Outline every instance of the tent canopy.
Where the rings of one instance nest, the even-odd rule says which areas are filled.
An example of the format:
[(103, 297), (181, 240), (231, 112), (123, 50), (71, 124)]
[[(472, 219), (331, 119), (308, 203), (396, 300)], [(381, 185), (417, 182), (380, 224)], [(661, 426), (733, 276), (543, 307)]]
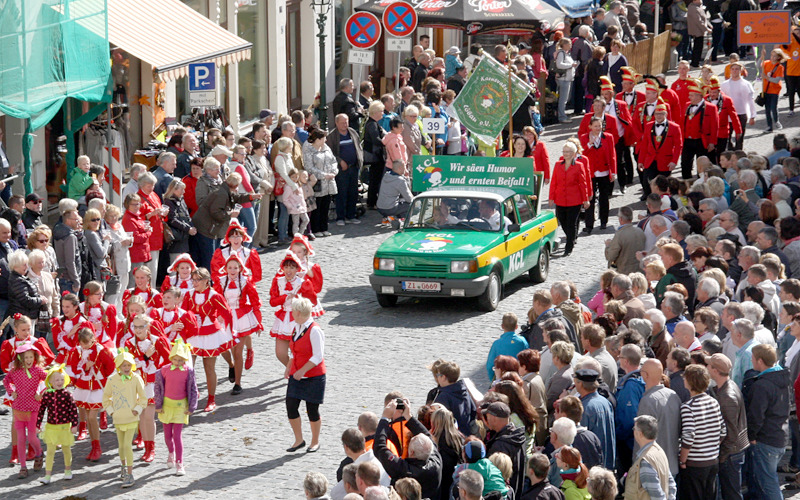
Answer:
[[(464, 30), (470, 35), (501, 32), (512, 33), (516, 31), (529, 31), (538, 25), (553, 26), (563, 20), (564, 13), (555, 0), (407, 0), (417, 11), (419, 26), (444, 28)], [(370, 0), (364, 4), (355, 8), (356, 11), (368, 11), (380, 17), (387, 6), (400, 0)]]

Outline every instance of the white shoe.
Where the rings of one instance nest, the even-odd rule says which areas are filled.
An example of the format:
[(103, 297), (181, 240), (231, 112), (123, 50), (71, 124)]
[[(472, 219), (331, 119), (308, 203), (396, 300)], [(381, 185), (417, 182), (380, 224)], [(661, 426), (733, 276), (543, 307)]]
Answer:
[(317, 232), (319, 233), (314, 233), (315, 237), (320, 238), (325, 236), (326, 235), (322, 232)]
[(777, 129), (783, 129), (783, 125), (778, 121), (777, 123), (776, 121), (776, 125)]
[(47, 475), (39, 479), (39, 481), (41, 484), (46, 485), (50, 483), (51, 481), (51, 476), (49, 475)]
[(72, 480), (73, 478), (73, 474), (71, 470), (69, 471), (65, 471), (63, 478), (63, 479), (68, 480)]
[(168, 455), (167, 462), (166, 464), (168, 468), (172, 468), (175, 466), (174, 453), (170, 452)]
[(337, 220), (336, 223), (337, 226), (343, 226), (345, 225), (345, 221), (343, 220)]
[(349, 219), (345, 222), (352, 224), (359, 224), (362, 222), (358, 219), (354, 219)]
[(184, 466), (182, 462), (177, 462), (176, 465), (176, 476), (184, 476), (185, 474), (185, 470)]
[(332, 233), (328, 231), (324, 231), (323, 234), (323, 236), (328, 237), (328, 236), (332, 236)]

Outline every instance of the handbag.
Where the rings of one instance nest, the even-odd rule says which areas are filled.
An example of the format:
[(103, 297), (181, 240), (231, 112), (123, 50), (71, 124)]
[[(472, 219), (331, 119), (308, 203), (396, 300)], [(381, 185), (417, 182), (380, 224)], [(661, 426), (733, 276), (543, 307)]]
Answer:
[(168, 246), (175, 240), (175, 237), (174, 232), (172, 228), (165, 224), (163, 226), (164, 243)]
[[(762, 90), (762, 91), (754, 100), (755, 104), (761, 107), (765, 107), (765, 94), (768, 89), (771, 82), (770, 83), (768, 79), (766, 89)], [(768, 78), (772, 78), (776, 70), (779, 65), (776, 65), (770, 73)]]
[(279, 174), (276, 174), (276, 176), (275, 185), (273, 189), (273, 193), (275, 196), (279, 196), (283, 194), (286, 182), (285, 181)]

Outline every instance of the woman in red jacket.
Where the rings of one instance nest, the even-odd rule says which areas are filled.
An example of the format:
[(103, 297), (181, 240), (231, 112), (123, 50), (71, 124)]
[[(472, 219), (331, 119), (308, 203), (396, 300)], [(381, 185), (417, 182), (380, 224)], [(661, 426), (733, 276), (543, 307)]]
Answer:
[(595, 201), (598, 198), (600, 225), (600, 229), (605, 230), (607, 225), (609, 212), (609, 198), (613, 188), (613, 184), (616, 177), (616, 158), (615, 143), (611, 134), (602, 130), (602, 119), (594, 116), (590, 120), (590, 131), (580, 136), (580, 141), (586, 157), (589, 159), (590, 175), (592, 186), (592, 195), (589, 208), (585, 212), (585, 226), (584, 231), (591, 235), (595, 219), (594, 215)]
[[(132, 234), (133, 243), (129, 250), (132, 271), (141, 265), (146, 263), (151, 259), (150, 238), (152, 234), (152, 228), (151, 224), (144, 216), (144, 212), (140, 210), (142, 205), (140, 196), (137, 194), (127, 195), (124, 201), (125, 214), (123, 215), (122, 224), (125, 231)], [(133, 281), (132, 274), (129, 282)]]
[(159, 195), (153, 191), (157, 181), (155, 176), (149, 172), (145, 172), (138, 179), (139, 190), (138, 194), (141, 199), (140, 215), (151, 223), (152, 231), (149, 240), (150, 254), (150, 258), (147, 263), (152, 273), (151, 284), (152, 288), (157, 286), (155, 281), (158, 270), (158, 264), (159, 256), (164, 245), (164, 232), (163, 227), (169, 208), (162, 205)]
[(565, 246), (564, 256), (569, 256), (573, 249), (576, 237), (581, 208), (588, 208), (592, 196), (588, 162), (586, 158), (580, 155), (579, 147), (575, 141), (569, 140), (563, 145), (562, 156), (554, 166), (551, 178), (550, 193), (550, 203), (555, 206), (555, 211), (558, 222), (564, 231), (567, 239)]
[(550, 183), (550, 165), (549, 154), (545, 145), (543, 142), (539, 141), (538, 135), (532, 126), (527, 126), (523, 128), (523, 134), (532, 152), (532, 155), (534, 159), (534, 171), (543, 173), (545, 183)]

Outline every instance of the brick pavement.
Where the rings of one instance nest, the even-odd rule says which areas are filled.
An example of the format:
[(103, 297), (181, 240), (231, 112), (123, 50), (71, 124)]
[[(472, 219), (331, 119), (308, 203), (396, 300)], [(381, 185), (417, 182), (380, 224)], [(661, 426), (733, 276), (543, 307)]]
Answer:
[[(243, 379), (244, 392), (238, 397), (229, 396), (230, 383), (219, 383), (218, 410), (212, 414), (196, 413), (184, 431), (186, 476), (175, 478), (165, 466), (166, 452), (160, 428), (156, 440), (156, 461), (148, 466), (139, 462), (133, 470), (138, 483), (129, 490), (119, 489), (116, 437), (112, 429), (102, 433), (103, 457), (97, 464), (88, 464), (83, 458), (90, 449), (87, 441), (73, 447), (75, 478), (70, 482), (63, 481), (61, 455), (56, 455), (54, 482), (44, 487), (36, 481), (41, 473), (33, 474), (26, 480), (16, 480), (17, 468), (0, 466), (0, 498), (59, 498), (71, 495), (91, 499), (189, 496), (197, 498), (219, 498), (220, 494), (235, 493), (248, 498), (288, 499), (302, 497), (302, 479), (307, 471), (321, 471), (332, 481), (342, 454), (339, 436), (346, 427), (354, 426), (358, 414), (368, 410), (380, 413), (383, 395), (390, 390), (402, 389), (416, 411), (434, 382), (425, 366), (440, 356), (460, 363), (463, 376), (472, 378), (481, 390), (488, 386), (484, 365), (490, 343), (501, 333), (500, 322), (503, 312), (512, 311), (524, 319), (535, 286), (522, 278), (508, 285), (499, 309), (492, 313), (478, 312), (471, 301), (441, 299), (426, 301), (401, 299), (396, 309), (381, 309), (368, 283), (373, 252), (390, 233), (379, 226), (377, 213), (369, 212), (360, 226), (332, 227), (335, 236), (316, 240), (317, 257), (326, 279), (322, 300), (327, 312), (320, 322), (326, 333), (326, 363), (328, 367), (328, 387), (325, 404), (321, 408), (323, 422), (321, 448), (317, 454), (285, 454), (284, 449), (292, 444), (292, 435), (285, 416), (283, 370), (272, 354), (273, 342), (265, 334), (255, 340), (256, 362)], [(572, 257), (552, 259), (549, 279), (542, 287), (565, 277), (575, 281), (585, 301), (593, 295), (597, 286), (597, 277), (607, 266), (600, 250), (614, 230), (610, 228), (579, 239)], [(554, 163), (564, 141), (577, 131), (577, 118), (572, 124), (549, 127), (544, 136)], [(747, 150), (769, 151), (772, 136), (763, 133), (764, 116), (748, 131)], [(267, 301), (271, 274), (283, 252), (273, 252), (262, 256), (266, 279), (257, 286), (263, 301)], [(8, 431), (10, 417), (0, 417), (0, 464), (5, 464), (10, 454)], [(613, 226), (617, 207), (638, 202), (638, 187), (611, 199)], [(798, 134), (798, 118), (782, 118), (788, 135)], [(205, 403), (204, 373), (197, 363), (201, 408)], [(266, 303), (263, 312), (269, 326), (272, 310)], [(218, 376), (225, 375), (224, 361), (218, 361)], [(778, 109), (786, 110), (786, 100), (782, 98)], [(303, 415), (304, 427), (308, 434), (307, 418)]]

